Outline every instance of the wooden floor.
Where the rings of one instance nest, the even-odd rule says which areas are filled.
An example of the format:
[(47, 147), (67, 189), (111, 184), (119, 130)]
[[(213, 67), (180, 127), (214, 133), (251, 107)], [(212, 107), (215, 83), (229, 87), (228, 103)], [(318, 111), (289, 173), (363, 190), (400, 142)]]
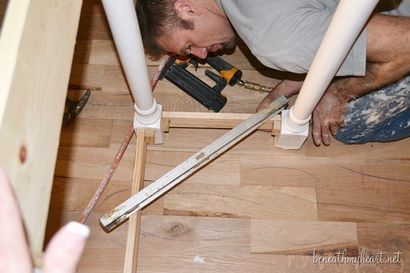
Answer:
[[(330, 147), (316, 147), (311, 139), (298, 151), (274, 149), (274, 139), (267, 132), (256, 132), (241, 143), (143, 211), (138, 266), (138, 273), (229, 272), (265, 273), (356, 272), (352, 265), (314, 264), (313, 251), (321, 255), (333, 255), (346, 249), (349, 256), (356, 256), (364, 250), (367, 256), (383, 251), (392, 257), (397, 250), (403, 253), (403, 264), (362, 264), (358, 272), (410, 272), (410, 139), (384, 144), (379, 143), (350, 146), (333, 141)], [(70, 83), (70, 96), (77, 96), (86, 89), (92, 89), (90, 101), (79, 117), (69, 126), (62, 129), (61, 141), (56, 168), (48, 225), (48, 237), (67, 221), (77, 219), (98, 186), (125, 135), (133, 114), (132, 101), (121, 71), (99, 0), (89, 0), (84, 3)], [(129, 196), (130, 192), (135, 144), (134, 139), (88, 224), (92, 232), (78, 272), (122, 272), (126, 237), (127, 223), (108, 235), (98, 226), (97, 219)], [(162, 145), (148, 147), (145, 181), (147, 185), (186, 158), (224, 133), (224, 130), (197, 129), (171, 129)], [(207, 111), (164, 79), (155, 90), (155, 96), (167, 111)], [(264, 94), (229, 87), (225, 92), (229, 101), (223, 112), (253, 113)], [(270, 78), (275, 73), (268, 71), (256, 71), (261, 68), (240, 49), (225, 58), (243, 70), (245, 78), (273, 85), (279, 80)], [(156, 63), (150, 61), (150, 72), (156, 68)]]

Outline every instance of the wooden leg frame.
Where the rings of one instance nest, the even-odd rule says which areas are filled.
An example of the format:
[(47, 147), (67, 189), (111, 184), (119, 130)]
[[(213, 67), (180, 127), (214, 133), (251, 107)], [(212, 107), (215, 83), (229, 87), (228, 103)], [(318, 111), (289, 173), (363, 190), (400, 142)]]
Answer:
[[(234, 127), (251, 116), (252, 114), (218, 113), (186, 112), (164, 112), (162, 123), (164, 132), (168, 132), (172, 128), (183, 128), (230, 129)], [(147, 143), (153, 143), (153, 132), (149, 130), (137, 130), (137, 138), (133, 176), (133, 180), (131, 194), (134, 194), (143, 188), (144, 178), (146, 159)], [(137, 268), (138, 252), (140, 228), (141, 216), (141, 212), (139, 211), (129, 218), (124, 267), (124, 273), (137, 273)], [(280, 125), (280, 116), (278, 115), (264, 123), (258, 130), (271, 131), (274, 136)]]

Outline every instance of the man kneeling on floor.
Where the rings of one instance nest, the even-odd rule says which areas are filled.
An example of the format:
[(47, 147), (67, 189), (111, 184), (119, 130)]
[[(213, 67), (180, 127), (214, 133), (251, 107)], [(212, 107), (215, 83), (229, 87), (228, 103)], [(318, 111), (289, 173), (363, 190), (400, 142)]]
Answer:
[[(158, 56), (164, 53), (173, 53), (184, 56), (189, 55), (205, 58), (210, 54), (234, 47), (236, 39), (234, 29), (261, 63), (270, 68), (300, 74), (307, 73), (338, 4), (338, 0), (152, 0), (140, 2), (137, 12), (146, 49), (152, 56)], [(324, 144), (329, 146), (331, 133), (336, 139), (345, 143), (365, 143), (371, 141), (393, 141), (408, 137), (410, 133), (410, 18), (402, 16), (393, 16), (374, 13), (354, 44), (344, 62), (313, 113), (313, 138), (316, 145)], [(283, 80), (262, 102), (257, 109), (263, 108), (280, 95), (291, 96), (298, 93), (304, 81)], [(397, 11), (405, 13), (409, 11), (399, 7)], [(409, 6), (409, 2), (404, 1), (401, 6)]]

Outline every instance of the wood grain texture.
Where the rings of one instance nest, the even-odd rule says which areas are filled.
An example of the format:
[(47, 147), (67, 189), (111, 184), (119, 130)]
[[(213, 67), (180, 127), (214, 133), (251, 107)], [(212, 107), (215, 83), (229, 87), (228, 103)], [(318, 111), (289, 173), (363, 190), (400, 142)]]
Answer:
[(117, 119), (130, 121), (133, 117), (134, 110), (133, 109), (133, 103), (131, 95), (128, 94), (118, 95), (105, 92), (95, 91), (91, 91), (91, 95), (89, 100), (86, 106), (80, 114), (79, 116), (84, 118), (107, 119)]
[(70, 81), (69, 81), (71, 89), (84, 89), (101, 90), (103, 86), (103, 82), (105, 78), (105, 66), (101, 65), (95, 65), (73, 64), (71, 72)]
[(21, 209), (28, 237), (28, 241), (34, 252), (41, 252), (44, 239), (54, 166), (56, 158), (65, 99), (72, 60), (82, 1), (78, 0), (73, 1), (43, 0), (33, 1), (21, 0), (8, 3), (7, 14), (1, 31), (0, 46), (0, 162), (12, 183)]
[(394, 160), (401, 160), (404, 162), (409, 160), (410, 139), (407, 138), (397, 142), (383, 143), (371, 143), (355, 145), (346, 145), (336, 140), (332, 139), (332, 145), (328, 146), (323, 145), (319, 147), (315, 146), (311, 137), (309, 137), (306, 143), (307, 156), (312, 157), (322, 157), (337, 158), (341, 157), (348, 158), (354, 158), (360, 160), (370, 159), (387, 160), (385, 161)]
[[(352, 266), (320, 265), (312, 263), (312, 257), (288, 255), (249, 254), (250, 232), (250, 219), (214, 218), (208, 217), (152, 216), (142, 217), (140, 253), (138, 264), (140, 272), (245, 272), (345, 272), (352, 272)], [(370, 269), (374, 270), (374, 266), (368, 267), (364, 265), (362, 273)]]
[[(165, 140), (163, 144), (159, 146), (152, 146), (148, 147), (149, 150), (178, 151), (196, 152), (204, 147), (214, 140), (223, 135), (227, 130), (219, 129), (221, 130), (203, 129), (200, 130), (196, 129), (178, 129), (174, 128), (167, 134), (165, 134)], [(276, 156), (303, 156), (306, 152), (306, 147), (302, 147), (299, 151), (291, 150), (274, 149), (274, 139), (272, 137), (270, 132), (256, 131), (229, 150), (228, 153), (244, 155), (264, 155), (273, 157)], [(189, 135), (189, 138), (184, 138)], [(196, 141), (192, 141), (193, 138)]]
[(81, 16), (78, 34), (77, 35), (77, 39), (84, 40), (112, 40), (112, 36), (107, 20), (105, 16)]
[(338, 222), (302, 221), (282, 221), (266, 219), (251, 219), (251, 240), (250, 245), (251, 253), (258, 254), (274, 254), (297, 255), (320, 255), (324, 256), (333, 255), (341, 250), (346, 250), (348, 256), (358, 256), (358, 248), (356, 223)]
[[(221, 157), (197, 173), (171, 192), (181, 210), (165, 210), (165, 214), (173, 213), (179, 215), (163, 215), (169, 193), (163, 196), (142, 211), (142, 221), (137, 273), (233, 272), (246, 273), (310, 273), (315, 272), (336, 273), (403, 273), (409, 271), (410, 259), (405, 258), (401, 265), (363, 265), (356, 271), (352, 265), (315, 264), (312, 257), (298, 251), (298, 255), (285, 254), (285, 250), (275, 254), (251, 254), (251, 221), (262, 220), (288, 223), (283, 230), (294, 235), (290, 239), (307, 237), (297, 228), (311, 223), (312, 236), (321, 237), (315, 233), (324, 230), (323, 222), (351, 227), (356, 224), (359, 250), (366, 249), (371, 256), (381, 250), (390, 252), (402, 249), (406, 258), (410, 253), (408, 246), (409, 201), (409, 158), (410, 143), (408, 139), (392, 143), (377, 143), (361, 145), (345, 145), (335, 141), (328, 147), (316, 147), (310, 137), (300, 151), (274, 149), (274, 140), (268, 132), (257, 131)], [(75, 89), (92, 88), (91, 100), (79, 117), (77, 124), (63, 133), (52, 196), (48, 237), (64, 222), (77, 218), (93, 193), (127, 131), (129, 123), (133, 116), (132, 100), (111, 40), (104, 24), (105, 17), (100, 0), (84, 0), (80, 33), (77, 41), (70, 85), (72, 91), (81, 94)], [(134, 153), (137, 144), (133, 139), (114, 179), (108, 187), (89, 222), (92, 232), (78, 271), (82, 273), (123, 272), (127, 223), (108, 235), (98, 226), (97, 218), (128, 198), (131, 188)], [(225, 133), (226, 129), (203, 129), (171, 128), (162, 145), (148, 145), (145, 178), (145, 186), (197, 151)], [(242, 70), (245, 78), (267, 85), (274, 85), (287, 75), (262, 67), (239, 40), (239, 48), (222, 57)], [(166, 111), (212, 113), (166, 80), (160, 80), (153, 94)], [(265, 94), (228, 86), (222, 93), (229, 99), (222, 112), (252, 114)], [(280, 199), (278, 191), (265, 189), (309, 189), (316, 197), (311, 199), (285, 193)], [(345, 244), (339, 241), (326, 246), (319, 244), (318, 248), (332, 255)], [(315, 218), (309, 219), (301, 212), (314, 203), (307, 200), (315, 200), (317, 207)], [(325, 230), (339, 239), (346, 234), (346, 230)], [(196, 73), (201, 80), (207, 81), (203, 71), (208, 67), (202, 65)], [(147, 59), (150, 73), (154, 71), (159, 62)], [(304, 219), (280, 219), (279, 217), (304, 217)], [(210, 215), (225, 216), (231, 212), (231, 217), (210, 217)], [(248, 189), (249, 196), (240, 189)], [(296, 254), (297, 248), (291, 248), (292, 253)], [(208, 217), (192, 216), (196, 213)], [(262, 215), (268, 218), (254, 218)]]
[(303, 220), (317, 220), (316, 197), (315, 188), (270, 187), (257, 186), (249, 187), (245, 186), (239, 187), (198, 184), (183, 184), (165, 196), (164, 205), (164, 213), (178, 215), (232, 217), (259, 218), (265, 218)]
[(394, 224), (390, 223), (386, 224), (382, 223), (358, 223), (357, 227), (359, 242), (360, 247), (367, 250), (369, 254), (376, 255), (378, 251), (383, 251), (387, 252), (391, 254), (400, 251), (407, 254), (410, 249), (410, 224)]
[[(73, 148), (61, 147), (57, 159), (55, 175), (63, 177), (83, 178), (92, 179), (101, 179), (110, 165), (118, 149), (118, 145), (113, 145), (109, 148), (74, 147)], [(133, 151), (127, 150), (122, 160), (113, 177), (113, 179), (125, 180), (132, 181)]]
[[(125, 251), (124, 273), (137, 273), (137, 266), (138, 252), (140, 232), (141, 216), (141, 211), (138, 211), (129, 217), (128, 224), (128, 228)], [(131, 195), (133, 195), (142, 189), (144, 185), (144, 177), (146, 162), (146, 148), (148, 140), (148, 137), (145, 130), (137, 130), (136, 134), (137, 142), (136, 140), (135, 158), (133, 176), (133, 181), (131, 189)]]
[[(163, 112), (163, 122), (168, 123), (168, 127), (173, 128), (200, 128), (205, 129), (209, 128), (216, 129), (229, 129), (233, 128), (242, 122), (248, 119), (252, 114), (230, 113), (218, 113), (184, 112)], [(272, 130), (273, 126), (273, 122), (280, 120), (280, 115), (277, 115), (268, 120), (257, 129), (268, 131)]]
[(251, 158), (245, 156), (241, 157), (241, 185), (282, 186), (311, 186), (316, 188), (319, 211), (319, 219), (326, 221), (363, 221), (408, 223), (410, 204), (406, 201), (410, 193), (409, 183), (410, 167), (407, 163), (399, 161), (388, 161), (376, 158), (371, 160), (361, 159), (317, 157), (294, 157), (290, 160), (284, 156), (273, 157), (262, 155), (257, 155)]
[[(410, 166), (406, 163), (398, 161), (388, 161), (376, 159), (372, 160), (353, 160), (349, 158), (339, 158), (317, 157), (293, 156), (291, 162), (286, 155), (273, 156), (259, 154), (251, 158), (244, 156), (241, 157), (241, 183), (244, 185), (293, 185), (297, 186), (304, 185), (327, 185), (335, 187), (341, 184), (340, 188), (345, 187), (345, 191), (358, 191), (368, 189), (368, 194), (373, 187), (386, 187), (394, 183), (403, 184), (404, 187), (409, 182)], [(360, 183), (367, 183), (369, 187), (365, 188), (361, 187)]]
[[(240, 185), (239, 168), (239, 157), (236, 155), (226, 154), (218, 158), (186, 180), (185, 184), (197, 183), (206, 184), (233, 185)], [(147, 157), (147, 166), (145, 179), (148, 181), (153, 181), (162, 176), (188, 158), (193, 155), (191, 153), (181, 152), (151, 151)]]
[(112, 120), (104, 119), (90, 119), (76, 118), (67, 126), (62, 128), (61, 132), (60, 141), (60, 147), (68, 146), (69, 147), (79, 146), (82, 147), (94, 147), (109, 148), (111, 142), (112, 128)]
[[(86, 207), (89, 201), (98, 187), (101, 181), (101, 177), (93, 179), (79, 178), (55, 177), (53, 184), (52, 198), (50, 206), (52, 211), (56, 211), (64, 209), (70, 212), (81, 211)], [(132, 178), (125, 180), (112, 179), (100, 199), (93, 211), (96, 213), (101, 213), (110, 210), (118, 204), (119, 200), (124, 200), (129, 198), (131, 188)]]

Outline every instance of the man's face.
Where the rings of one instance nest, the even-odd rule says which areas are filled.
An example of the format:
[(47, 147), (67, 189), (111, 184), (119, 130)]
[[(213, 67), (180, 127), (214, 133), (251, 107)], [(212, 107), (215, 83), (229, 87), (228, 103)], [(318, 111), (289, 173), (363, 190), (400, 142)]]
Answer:
[(194, 30), (186, 29), (172, 29), (166, 32), (166, 34), (157, 38), (158, 44), (166, 51), (183, 56), (189, 55), (193, 55), (202, 59), (206, 58), (208, 53), (215, 53), (225, 48), (226, 49), (233, 48), (235, 45), (235, 34), (229, 22), (225, 16), (210, 12), (202, 12), (200, 16), (193, 16), (192, 21), (194, 26)]

